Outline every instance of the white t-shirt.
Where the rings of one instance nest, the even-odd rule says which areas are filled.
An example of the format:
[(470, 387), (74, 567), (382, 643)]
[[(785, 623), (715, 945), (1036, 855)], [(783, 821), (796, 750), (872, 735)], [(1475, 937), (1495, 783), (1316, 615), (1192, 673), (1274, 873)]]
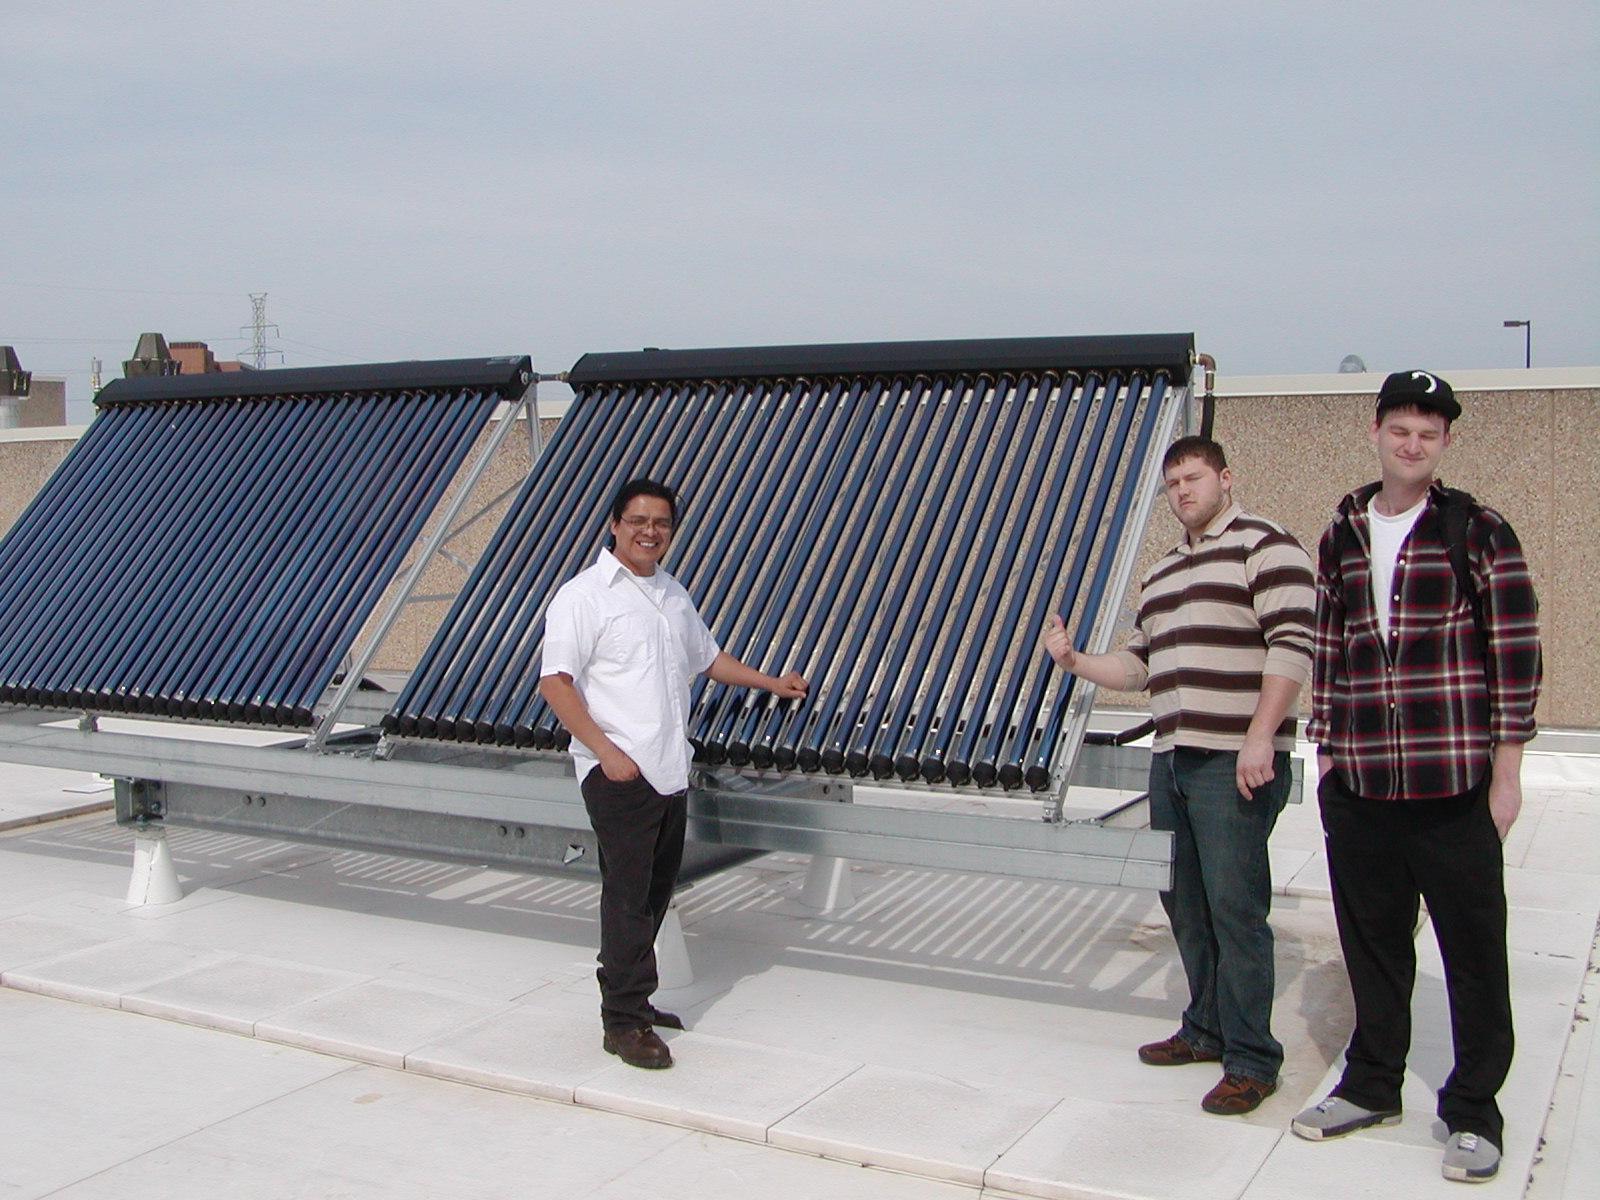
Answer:
[(1393, 581), (1402, 546), (1426, 506), (1427, 498), (1425, 494), (1413, 507), (1395, 516), (1387, 516), (1377, 511), (1376, 496), (1368, 504), (1368, 512), (1371, 547), (1371, 567), (1370, 574), (1374, 606), (1382, 638), (1386, 644), (1389, 636), (1392, 606), (1400, 599), (1393, 589)]
[[(604, 549), (594, 564), (559, 588), (546, 613), (541, 676), (569, 674), (594, 720), (612, 741), (637, 763), (644, 777), (657, 792), (671, 794), (686, 789), (692, 749), (686, 737), (692, 679), (710, 667), (720, 650), (683, 586), (661, 567), (649, 578), (636, 576)], [(599, 763), (591, 749), (574, 739), (571, 748), (578, 779), (582, 780)]]

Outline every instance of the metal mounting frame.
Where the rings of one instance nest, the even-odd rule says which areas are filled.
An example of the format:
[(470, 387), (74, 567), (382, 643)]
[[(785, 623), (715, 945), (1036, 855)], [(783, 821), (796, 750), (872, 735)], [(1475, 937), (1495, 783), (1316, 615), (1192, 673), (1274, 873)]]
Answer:
[[(46, 767), (93, 770), (138, 784), (118, 789), (118, 819), (133, 823), (151, 820), (336, 846), (542, 871), (574, 869), (564, 858), (569, 846), (583, 846), (589, 822), (570, 765), (519, 758), (471, 747), (431, 747), (428, 758), (375, 758), (372, 741), (337, 742), (315, 755), (304, 754), (305, 738), (263, 747), (76, 727), (75, 714), (12, 709), (0, 712), (0, 758)], [(701, 773), (690, 793), (691, 874), (718, 870), (755, 852), (782, 851), (1107, 885), (1164, 888), (1170, 884), (1171, 834), (1077, 822), (1050, 824), (1030, 818), (952, 813), (913, 807), (849, 803), (854, 790), (844, 781), (814, 778), (752, 780), (730, 773)]]

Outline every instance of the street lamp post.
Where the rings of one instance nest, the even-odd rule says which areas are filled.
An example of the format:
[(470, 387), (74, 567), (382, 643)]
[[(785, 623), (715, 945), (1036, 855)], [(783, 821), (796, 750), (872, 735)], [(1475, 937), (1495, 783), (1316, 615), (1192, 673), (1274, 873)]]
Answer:
[(1525, 332), (1525, 368), (1531, 368), (1531, 319), (1527, 320), (1504, 320), (1503, 325), (1507, 328), (1523, 328)]

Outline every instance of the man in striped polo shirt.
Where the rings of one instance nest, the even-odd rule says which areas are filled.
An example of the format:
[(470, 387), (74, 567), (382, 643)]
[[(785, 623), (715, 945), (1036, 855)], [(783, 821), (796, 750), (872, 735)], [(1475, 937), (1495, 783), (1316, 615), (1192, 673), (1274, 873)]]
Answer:
[(1244, 512), (1231, 498), (1232, 475), (1220, 444), (1207, 438), (1186, 437), (1172, 444), (1162, 462), (1167, 500), (1187, 535), (1145, 575), (1132, 637), (1121, 652), (1094, 656), (1077, 652), (1059, 617), (1052, 617), (1043, 641), (1058, 665), (1100, 686), (1132, 692), (1148, 687), (1156, 731), (1149, 787), (1152, 828), (1174, 833), (1174, 887), (1161, 893), (1188, 980), (1191, 997), (1177, 1034), (1139, 1049), (1141, 1061), (1157, 1067), (1221, 1061), (1224, 1076), (1201, 1101), (1203, 1110), (1225, 1116), (1250, 1112), (1275, 1091), (1284, 1051), (1269, 1029), (1274, 985), (1273, 937), (1268, 921), (1271, 887), (1266, 843), (1288, 795), (1298, 692), (1310, 676), (1315, 592), (1310, 558), (1298, 542), (1278, 524)]

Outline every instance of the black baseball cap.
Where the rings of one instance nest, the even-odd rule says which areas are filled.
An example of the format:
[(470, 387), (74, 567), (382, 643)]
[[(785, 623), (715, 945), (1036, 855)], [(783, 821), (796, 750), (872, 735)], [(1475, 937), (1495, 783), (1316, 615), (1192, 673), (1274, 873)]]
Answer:
[(1442, 378), (1422, 370), (1393, 372), (1386, 378), (1378, 394), (1376, 415), (1379, 419), (1389, 410), (1400, 407), (1414, 407), (1438, 413), (1448, 421), (1453, 421), (1459, 417), (1462, 411), (1450, 384)]

